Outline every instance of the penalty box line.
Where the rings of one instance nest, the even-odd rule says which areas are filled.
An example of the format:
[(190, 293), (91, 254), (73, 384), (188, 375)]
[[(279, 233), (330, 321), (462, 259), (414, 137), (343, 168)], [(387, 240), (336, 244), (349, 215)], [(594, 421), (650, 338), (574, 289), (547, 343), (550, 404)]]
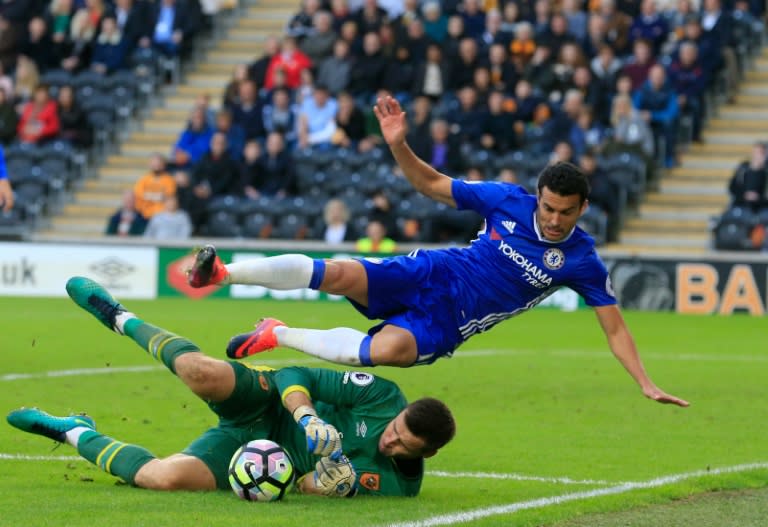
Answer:
[(575, 492), (514, 503), (479, 508), (461, 512), (438, 515), (421, 520), (386, 524), (389, 527), (428, 527), (469, 522), (493, 516), (511, 514), (519, 511), (559, 505), (565, 503), (605, 496), (621, 494), (636, 490), (656, 488), (686, 480), (703, 477), (762, 469), (768, 469), (768, 462), (756, 462), (726, 467), (688, 472), (665, 476), (641, 482), (628, 482), (607, 487), (584, 491)]
[[(466, 472), (434, 471), (427, 471), (426, 475), (437, 477), (454, 478), (492, 479), (501, 480), (524, 481), (531, 481), (569, 485), (615, 485), (620, 483), (601, 480), (579, 480), (567, 477), (554, 477), (532, 476), (522, 474), (510, 473)], [(88, 462), (84, 458), (77, 456), (31, 455), (22, 454), (0, 453), (0, 460), (35, 461), (79, 461)]]

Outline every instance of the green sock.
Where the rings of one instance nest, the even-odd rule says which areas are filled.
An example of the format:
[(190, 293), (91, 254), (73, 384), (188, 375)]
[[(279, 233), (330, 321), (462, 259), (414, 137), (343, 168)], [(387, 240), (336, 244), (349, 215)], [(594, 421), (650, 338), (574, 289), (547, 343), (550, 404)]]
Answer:
[(78, 453), (84, 458), (110, 474), (117, 476), (131, 484), (135, 484), (135, 476), (144, 465), (156, 458), (150, 452), (141, 447), (120, 442), (94, 431), (85, 431), (80, 437), (77, 446)]
[(189, 340), (147, 323), (137, 318), (133, 318), (126, 321), (122, 331), (148, 352), (157, 360), (161, 361), (168, 369), (175, 373), (174, 363), (176, 358), (180, 355), (191, 352), (200, 352), (199, 348)]

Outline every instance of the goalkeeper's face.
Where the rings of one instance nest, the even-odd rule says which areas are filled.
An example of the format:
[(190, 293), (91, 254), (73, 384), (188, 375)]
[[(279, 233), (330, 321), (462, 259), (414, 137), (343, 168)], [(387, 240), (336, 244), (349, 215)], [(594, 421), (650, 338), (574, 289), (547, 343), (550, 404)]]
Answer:
[(416, 458), (424, 456), (425, 446), (425, 441), (411, 432), (408, 428), (405, 421), (405, 409), (394, 419), (387, 425), (379, 440), (378, 449), (384, 455), (389, 457), (408, 458)]

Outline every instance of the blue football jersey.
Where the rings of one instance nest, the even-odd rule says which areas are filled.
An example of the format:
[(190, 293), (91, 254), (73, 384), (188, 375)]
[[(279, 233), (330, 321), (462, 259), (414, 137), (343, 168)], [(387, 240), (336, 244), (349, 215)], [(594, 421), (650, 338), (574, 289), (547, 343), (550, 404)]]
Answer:
[(445, 284), (449, 287), (455, 301), (453, 310), (463, 341), (476, 333), (484, 331), (503, 320), (532, 308), (563, 286), (569, 287), (581, 295), (589, 306), (611, 305), (616, 303), (607, 269), (596, 252), (593, 239), (577, 226), (563, 241), (553, 242), (547, 240), (540, 234), (535, 220), (536, 198), (517, 185), (497, 182), (468, 182), (453, 180), (452, 193), (458, 208), (474, 210), (485, 218), (485, 227), (468, 247), (428, 251), (434, 271), (444, 275)]

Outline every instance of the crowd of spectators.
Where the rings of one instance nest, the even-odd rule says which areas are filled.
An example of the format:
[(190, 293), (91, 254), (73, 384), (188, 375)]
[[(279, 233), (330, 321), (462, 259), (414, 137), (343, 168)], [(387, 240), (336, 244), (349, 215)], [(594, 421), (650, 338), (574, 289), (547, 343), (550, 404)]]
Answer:
[(203, 28), (206, 19), (198, 0), (161, 0), (157, 2), (142, 0), (117, 0), (113, 3), (100, 0), (54, 0), (47, 2), (32, 0), (13, 0), (0, 6), (0, 84), (2, 111), (0, 138), (6, 145), (15, 141), (34, 143), (60, 138), (81, 146), (89, 145), (88, 123), (80, 112), (83, 103), (73, 84), (52, 87), (46, 80), (46, 74), (68, 72), (74, 81), (79, 73), (90, 72), (106, 76), (119, 71), (131, 70), (135, 63), (135, 57), (144, 53), (177, 56), (189, 48), (195, 34)]
[[(13, 213), (0, 218), (0, 227), (28, 224), (35, 219), (55, 188), (61, 190), (71, 183), (69, 172), (76, 164), (81, 176), (89, 159), (95, 159), (95, 149), (113, 139), (118, 119), (132, 117), (139, 94), (138, 76), (143, 75), (155, 82), (162, 64), (176, 64), (190, 52), (196, 35), (210, 26), (215, 7), (208, 6), (205, 13), (200, 0), (7, 0), (0, 5), (0, 138), (20, 205)], [(50, 163), (57, 158), (61, 163)]]
[[(366, 237), (367, 222), (375, 219), (392, 241), (467, 241), (480, 220), (435, 207), (426, 218), (414, 212), (424, 204), (403, 185), (381, 139), (371, 107), (379, 93), (391, 93), (406, 107), (410, 123), (409, 141), (415, 152), (437, 169), (455, 177), (512, 180), (531, 188), (534, 175), (552, 159), (579, 163), (591, 177), (593, 212), (608, 221), (607, 238), (615, 238), (627, 204), (642, 198), (643, 187), (676, 163), (681, 141), (699, 141), (713, 93), (731, 99), (749, 48), (762, 31), (763, 6), (760, 2), (709, 0), (588, 0), (454, 0), (450, 1), (304, 0), (282, 36), (267, 38), (262, 55), (236, 67), (218, 105), (202, 97), (168, 159), (181, 207), (188, 212), (197, 234), (310, 237), (331, 240)], [(382, 192), (392, 205), (386, 222), (374, 217), (374, 196)], [(280, 222), (304, 215), (300, 231), (280, 229)], [(322, 222), (321, 208), (326, 202), (335, 204)], [(618, 159), (637, 174), (625, 178)], [(335, 213), (339, 198), (351, 211)], [(285, 205), (302, 197), (302, 210)], [(348, 228), (338, 227), (339, 217), (347, 217)], [(335, 227), (321, 228), (332, 215)], [(243, 228), (224, 229), (227, 221)]]

